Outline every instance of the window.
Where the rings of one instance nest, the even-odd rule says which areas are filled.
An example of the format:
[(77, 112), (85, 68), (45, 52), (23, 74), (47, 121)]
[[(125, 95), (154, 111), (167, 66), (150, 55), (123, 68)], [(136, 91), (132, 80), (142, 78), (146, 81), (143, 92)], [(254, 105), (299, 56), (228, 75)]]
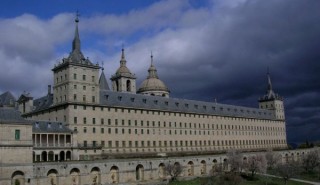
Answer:
[(77, 85), (74, 85), (74, 89), (77, 89)]
[(92, 118), (93, 125), (94, 124), (96, 123), (96, 119), (94, 118)]
[(86, 99), (86, 95), (83, 95), (83, 100), (85, 103)]
[(82, 78), (84, 82), (86, 79), (86, 75), (83, 75)]
[(95, 127), (93, 127), (93, 131), (91, 132), (95, 133), (96, 131)]
[(83, 90), (86, 90), (86, 86), (83, 86)]
[(84, 126), (83, 132), (86, 133), (87, 132), (87, 128), (85, 127)]
[(77, 124), (77, 117), (74, 117), (74, 124)]
[(104, 133), (104, 128), (101, 128), (101, 133)]
[(20, 130), (15, 130), (15, 140), (20, 140)]
[(93, 75), (92, 77), (92, 82), (96, 81), (95, 80), (95, 77)]
[(73, 76), (74, 80), (78, 79), (77, 78), (77, 74), (74, 73)]
[(102, 117), (101, 119), (101, 125), (105, 124), (104, 123), (104, 119)]
[(86, 117), (83, 118), (83, 123), (86, 124)]

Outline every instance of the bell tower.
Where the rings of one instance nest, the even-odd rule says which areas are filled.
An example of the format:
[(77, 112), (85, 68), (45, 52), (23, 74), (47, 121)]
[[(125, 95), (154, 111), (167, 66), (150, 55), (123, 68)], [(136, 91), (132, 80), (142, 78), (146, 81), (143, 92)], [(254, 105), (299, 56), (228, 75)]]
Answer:
[(281, 120), (285, 120), (285, 114), (284, 109), (283, 98), (279, 95), (274, 92), (272, 86), (271, 78), (268, 70), (267, 77), (268, 84), (267, 87), (267, 91), (265, 95), (259, 99), (259, 108), (261, 109), (265, 109), (272, 110), (274, 113), (276, 119)]
[(126, 63), (127, 62), (125, 58), (124, 49), (122, 49), (122, 51), (120, 63), (120, 67), (119, 67), (114, 75), (112, 75), (111, 79), (112, 83), (112, 87), (113, 91), (121, 92), (136, 93), (136, 78), (135, 74), (131, 73), (129, 69), (127, 68)]

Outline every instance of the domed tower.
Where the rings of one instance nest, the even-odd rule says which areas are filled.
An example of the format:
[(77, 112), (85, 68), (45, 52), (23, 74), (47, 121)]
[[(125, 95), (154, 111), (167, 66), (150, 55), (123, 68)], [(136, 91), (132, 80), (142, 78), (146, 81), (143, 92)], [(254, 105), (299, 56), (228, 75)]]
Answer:
[(147, 79), (143, 81), (138, 91), (136, 91), (140, 94), (144, 94), (147, 95), (156, 96), (169, 97), (170, 90), (169, 92), (169, 90), (163, 82), (158, 78), (157, 71), (154, 65), (153, 64), (153, 55), (151, 55), (151, 64), (148, 70), (148, 74), (149, 72)]
[(120, 63), (120, 67), (119, 67), (114, 75), (112, 75), (111, 79), (112, 83), (112, 87), (113, 91), (122, 92), (126, 92), (135, 93), (136, 91), (136, 77), (133, 73), (132, 74), (128, 68), (127, 69), (126, 62), (127, 62), (125, 58), (124, 49), (122, 49), (122, 53)]
[(259, 99), (259, 108), (262, 109), (266, 109), (274, 111), (274, 116), (275, 114), (276, 119), (281, 120), (285, 120), (285, 115), (284, 111), (283, 98), (279, 95), (274, 92), (272, 88), (272, 85), (270, 75), (268, 71), (267, 76), (268, 80), (268, 84), (267, 91), (265, 95)]

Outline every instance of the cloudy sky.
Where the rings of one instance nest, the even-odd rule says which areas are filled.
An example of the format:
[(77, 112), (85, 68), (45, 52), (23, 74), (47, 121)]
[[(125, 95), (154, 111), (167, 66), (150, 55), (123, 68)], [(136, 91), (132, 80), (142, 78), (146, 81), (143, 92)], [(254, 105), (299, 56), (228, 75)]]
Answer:
[(17, 96), (24, 91), (29, 91), (35, 98), (46, 94), (47, 85), (53, 83), (51, 68), (71, 51), (71, 44), (74, 34), (74, 23), (75, 13), (78, 9), (81, 15), (79, 26), (83, 54), (96, 64), (104, 62), (105, 74), (110, 77), (119, 65), (121, 47), (124, 45), (129, 68), (137, 75), (137, 87), (145, 79), (150, 62), (150, 51), (154, 56), (154, 61), (160, 77), (170, 89), (172, 97), (209, 101), (216, 99), (221, 103), (258, 107), (257, 99), (264, 94), (267, 88), (266, 79), (267, 68), (270, 69), (274, 90), (285, 98), (288, 136), (289, 142), (312, 140), (320, 140), (320, 75), (320, 0), (203, 0), (166, 0), (162, 1), (150, 0), (117, 0), (101, 1), (67, 0), (46, 1), (2, 0), (0, 4), (0, 93), (10, 90)]

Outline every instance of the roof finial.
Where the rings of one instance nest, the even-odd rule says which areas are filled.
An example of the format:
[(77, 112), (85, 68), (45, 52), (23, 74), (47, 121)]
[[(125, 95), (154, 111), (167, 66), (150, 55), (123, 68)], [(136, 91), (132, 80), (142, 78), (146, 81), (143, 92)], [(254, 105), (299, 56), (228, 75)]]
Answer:
[(153, 66), (153, 54), (151, 49), (151, 66)]
[(122, 44), (122, 52), (121, 59), (125, 59), (124, 48), (124, 44)]
[(102, 73), (104, 70), (104, 60), (103, 62), (102, 60), (101, 65)]
[(79, 21), (79, 19), (80, 15), (78, 10), (77, 9), (75, 22), (78, 23)]
[(78, 11), (77, 11), (75, 20), (76, 24), (75, 32), (75, 36), (74, 38), (72, 47), (73, 51), (75, 50), (80, 51), (80, 40), (78, 28), (79, 17), (80, 15)]

